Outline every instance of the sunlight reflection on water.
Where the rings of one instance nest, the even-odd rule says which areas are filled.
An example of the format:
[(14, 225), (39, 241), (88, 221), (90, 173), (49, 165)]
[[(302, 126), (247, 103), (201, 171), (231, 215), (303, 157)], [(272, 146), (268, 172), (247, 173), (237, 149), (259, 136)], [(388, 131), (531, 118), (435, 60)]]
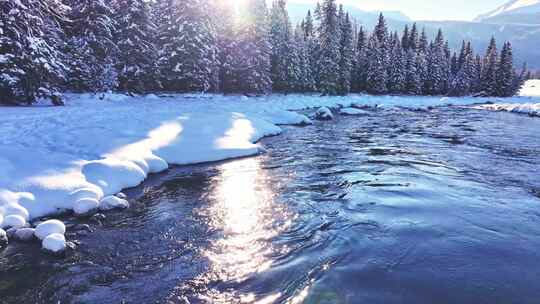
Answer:
[[(223, 164), (219, 169), (221, 173), (216, 177), (215, 186), (210, 198), (215, 202), (209, 210), (210, 219), (209, 225), (214, 229), (222, 232), (222, 236), (214, 241), (203, 254), (210, 260), (210, 277), (217, 282), (228, 282), (232, 281), (241, 282), (253, 275), (264, 271), (272, 266), (272, 253), (276, 251), (270, 240), (276, 236), (290, 225), (290, 221), (281, 221), (287, 218), (287, 212), (286, 207), (274, 201), (275, 194), (269, 184), (270, 178), (262, 168), (260, 158), (248, 158)], [(229, 303), (233, 298), (245, 303), (252, 303), (256, 301), (253, 294), (242, 294), (238, 290), (234, 294), (214, 293), (210, 297), (212, 303)], [(261, 303), (273, 303), (279, 294), (263, 298)]]

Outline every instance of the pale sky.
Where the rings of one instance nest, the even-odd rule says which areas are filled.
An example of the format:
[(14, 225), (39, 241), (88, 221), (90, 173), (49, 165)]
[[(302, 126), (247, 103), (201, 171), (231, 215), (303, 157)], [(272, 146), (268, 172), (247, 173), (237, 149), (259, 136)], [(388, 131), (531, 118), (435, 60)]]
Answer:
[[(510, 0), (338, 0), (338, 2), (348, 5), (355, 6), (364, 10), (401, 11), (414, 20), (465, 20), (470, 21), (475, 17), (481, 14), (488, 12), (509, 1)], [(289, 0), (289, 2), (306, 3), (316, 3), (318, 0)]]

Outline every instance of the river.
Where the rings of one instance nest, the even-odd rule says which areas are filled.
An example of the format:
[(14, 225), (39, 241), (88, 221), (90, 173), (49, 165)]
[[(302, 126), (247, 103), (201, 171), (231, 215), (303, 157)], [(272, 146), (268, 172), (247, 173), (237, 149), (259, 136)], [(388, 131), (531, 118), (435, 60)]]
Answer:
[(0, 303), (317, 303), (427, 303), (539, 303), (540, 293), (540, 119), (521, 115), (474, 110), (460, 107), (443, 107), (416, 111), (404, 108), (370, 109), (368, 117), (341, 116), (334, 120), (303, 127), (285, 127), (282, 135), (261, 140), (268, 153), (258, 156), (222, 162), (172, 168), (167, 172), (150, 177), (142, 186), (126, 190), (132, 209), (108, 213), (101, 223), (85, 220), (93, 231), (80, 230), (80, 220), (67, 217), (68, 239), (80, 242), (76, 251), (65, 258), (54, 258), (38, 251), (39, 243), (11, 245), (0, 254)]

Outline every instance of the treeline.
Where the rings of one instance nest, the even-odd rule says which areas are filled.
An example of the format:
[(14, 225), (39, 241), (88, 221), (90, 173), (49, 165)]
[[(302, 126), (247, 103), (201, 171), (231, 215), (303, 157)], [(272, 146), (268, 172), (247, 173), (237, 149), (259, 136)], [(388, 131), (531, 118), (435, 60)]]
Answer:
[(30, 104), (41, 98), (49, 98), (56, 104), (62, 104), (60, 91), (90, 92), (117, 91), (140, 93), (156, 91), (189, 92), (193, 91), (254, 94), (305, 92), (317, 92), (327, 95), (343, 95), (353, 92), (367, 92), (373, 94), (442, 95), (462, 96), (466, 95), (513, 96), (529, 75), (524, 67), (518, 71), (514, 68), (511, 43), (506, 42), (499, 53), (494, 38), (485, 54), (476, 55), (469, 42), (463, 42), (460, 52), (452, 52), (441, 31), (430, 42), (424, 30), (419, 31), (415, 25), (405, 28), (403, 33), (389, 32), (382, 14), (377, 26), (371, 31), (358, 26), (335, 0), (324, 0), (297, 25), (292, 25), (287, 13), (285, 0), (274, 0), (269, 10), (265, 0), (245, 0), (238, 10), (227, 0), (0, 0), (0, 103), (15, 104)]

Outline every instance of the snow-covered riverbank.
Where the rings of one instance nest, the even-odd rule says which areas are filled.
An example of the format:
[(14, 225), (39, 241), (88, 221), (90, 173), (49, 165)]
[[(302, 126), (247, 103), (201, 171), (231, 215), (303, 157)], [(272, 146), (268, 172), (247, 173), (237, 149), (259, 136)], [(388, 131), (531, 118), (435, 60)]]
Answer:
[(89, 94), (67, 96), (67, 107), (55, 108), (51, 107), (1, 108), (2, 118), (0, 122), (0, 227), (24, 227), (33, 219), (65, 210), (73, 210), (77, 213), (83, 214), (99, 208), (110, 209), (111, 196), (126, 188), (138, 185), (151, 173), (163, 171), (170, 165), (179, 165), (214, 161), (260, 153), (261, 147), (255, 143), (262, 137), (279, 134), (281, 130), (278, 125), (310, 123), (310, 118), (292, 111), (323, 106), (330, 107), (349, 107), (353, 105), (371, 105), (424, 107), (448, 104), (465, 105), (490, 101), (513, 104), (532, 101), (525, 98), (496, 99), (488, 98), (483, 99), (465, 98), (368, 96), (324, 97), (295, 95), (249, 98), (236, 96), (186, 95), (131, 97), (120, 95), (107, 95), (103, 101)]

